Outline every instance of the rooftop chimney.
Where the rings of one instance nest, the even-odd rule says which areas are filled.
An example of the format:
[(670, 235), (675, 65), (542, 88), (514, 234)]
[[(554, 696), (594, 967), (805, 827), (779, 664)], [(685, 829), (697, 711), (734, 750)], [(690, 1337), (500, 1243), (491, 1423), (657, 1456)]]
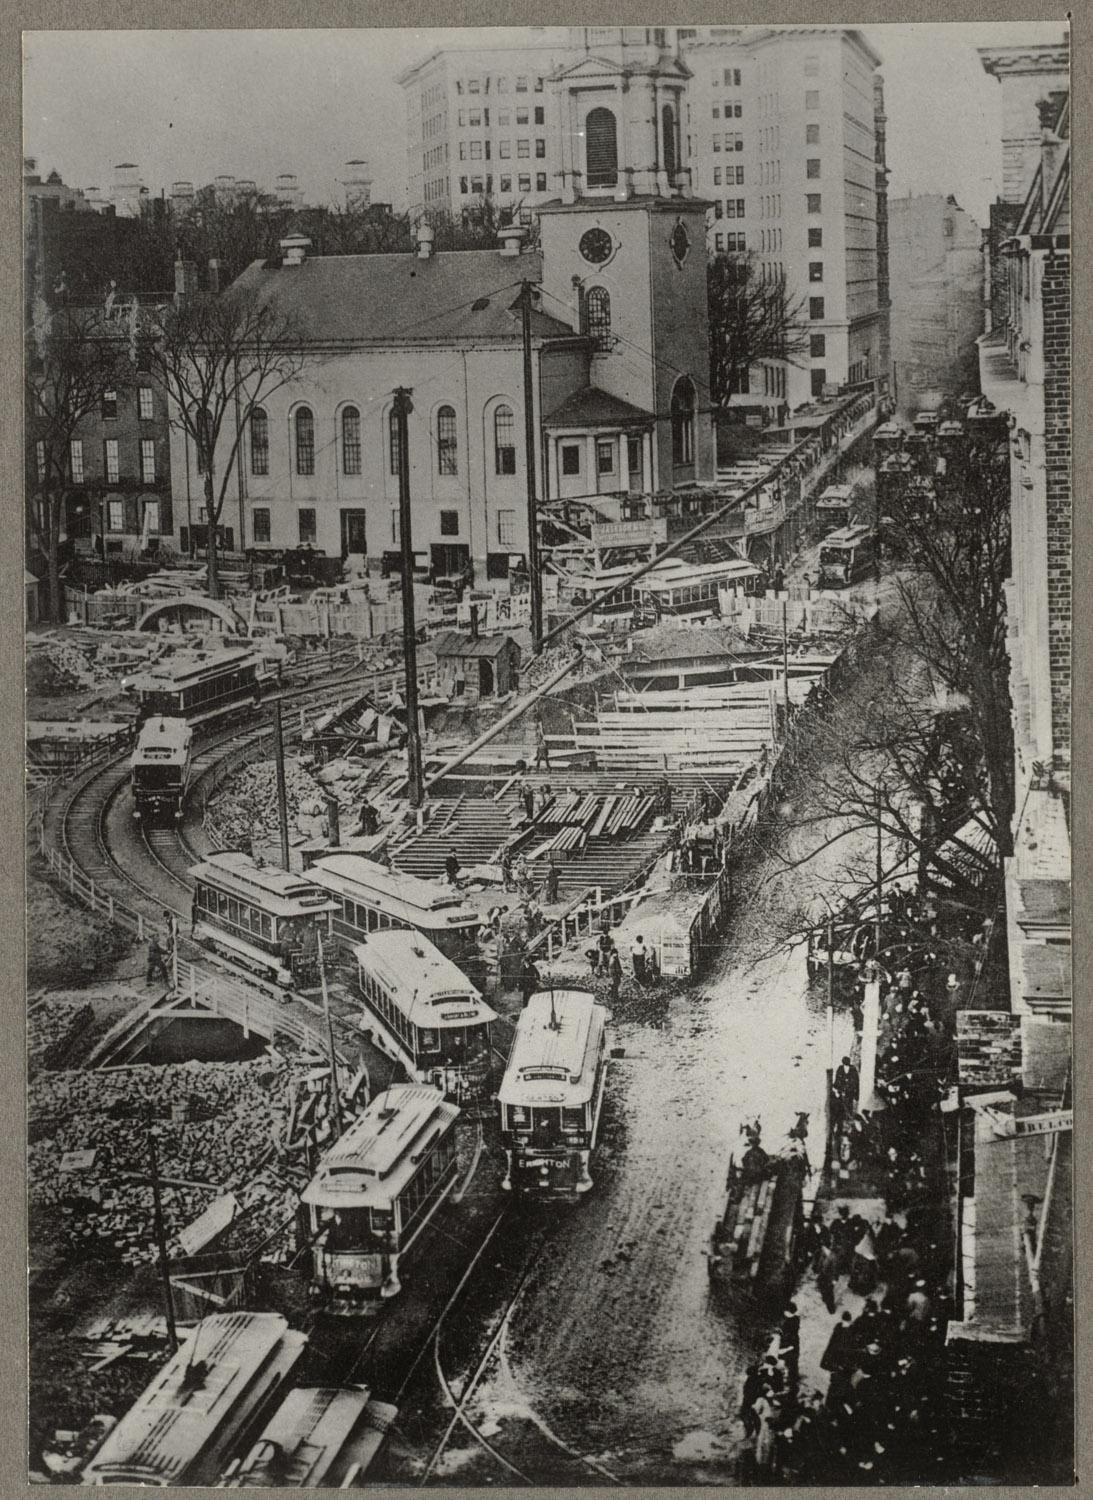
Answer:
[(500, 254), (505, 257), (517, 257), (521, 252), (521, 245), (525, 235), (525, 229), (516, 223), (501, 227), (498, 231), (498, 237), (501, 242)]
[(435, 236), (434, 230), (430, 224), (423, 222), (417, 228), (418, 259), (425, 260), (430, 258), (433, 252), (433, 247)]
[(208, 291), (216, 296), (220, 290), (220, 260), (214, 257), (209, 259), (208, 268)]
[(295, 266), (303, 263), (311, 246), (311, 240), (305, 235), (291, 235), (280, 241), (280, 246), (284, 266)]

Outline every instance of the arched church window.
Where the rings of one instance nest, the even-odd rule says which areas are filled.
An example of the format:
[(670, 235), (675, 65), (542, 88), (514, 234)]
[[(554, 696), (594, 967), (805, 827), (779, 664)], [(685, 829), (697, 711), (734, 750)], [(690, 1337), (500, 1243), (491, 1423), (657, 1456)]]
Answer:
[(604, 287), (596, 286), (589, 289), (585, 301), (585, 332), (592, 340), (596, 350), (608, 350), (611, 346), (611, 301), (609, 292)]
[(676, 133), (674, 112), (670, 106), (664, 106), (662, 110), (662, 153), (664, 168), (670, 179), (679, 171), (676, 146)]
[(590, 111), (585, 120), (586, 144), (586, 182), (589, 187), (611, 187), (616, 185), (618, 180), (618, 156), (616, 119), (612, 111), (603, 107), (597, 107)]
[(673, 463), (677, 465), (688, 465), (694, 462), (694, 435), (695, 389), (690, 377), (684, 376), (678, 380), (673, 390), (671, 401), (671, 417), (673, 456)]

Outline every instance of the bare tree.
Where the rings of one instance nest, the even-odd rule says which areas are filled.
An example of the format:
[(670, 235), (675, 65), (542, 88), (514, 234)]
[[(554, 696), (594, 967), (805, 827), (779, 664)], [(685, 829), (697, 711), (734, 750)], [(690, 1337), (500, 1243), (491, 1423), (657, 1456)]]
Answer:
[(24, 366), (27, 454), (25, 495), (27, 528), (47, 566), (49, 619), (60, 622), (63, 608), (60, 568), (60, 545), (67, 501), (74, 491), (71, 452), (84, 422), (100, 409), (105, 393), (122, 385), (131, 368), (127, 344), (96, 312), (61, 310), (51, 314), (40, 304), (25, 341)]
[(890, 490), (885, 500), (889, 527), (905, 563), (897, 579), (901, 609), (890, 626), (898, 637), (951, 691), (966, 700), (975, 731), (976, 747), (988, 777), (985, 796), (1000, 854), (1011, 853), (1011, 825), (1014, 808), (1013, 751), (1006, 630), (1005, 582), (1010, 575), (1010, 515), (1009, 454), (1005, 442), (969, 442), (963, 452), (945, 458), (928, 490), (906, 484)]
[(299, 376), (308, 358), (289, 319), (250, 292), (231, 290), (220, 296), (200, 294), (161, 309), (147, 319), (144, 332), (149, 361), (168, 395), (171, 424), (193, 443), (198, 473), (202, 476), (207, 525), (207, 584), (210, 597), (219, 597), (218, 532), (229, 481), (239, 457), (243, 435), (256, 408)]
[(710, 260), (707, 273), (707, 291), (710, 337), (711, 389), (715, 405), (726, 407), (732, 395), (746, 390), (748, 371), (761, 360), (783, 360), (795, 364), (809, 349), (808, 326), (804, 316), (805, 298), (791, 296), (784, 275), (770, 279), (754, 253), (717, 255)]

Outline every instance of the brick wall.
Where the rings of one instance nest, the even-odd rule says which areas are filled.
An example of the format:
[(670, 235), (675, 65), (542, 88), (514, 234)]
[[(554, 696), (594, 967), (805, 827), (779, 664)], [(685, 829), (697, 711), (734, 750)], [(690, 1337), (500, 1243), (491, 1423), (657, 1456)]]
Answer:
[(1049, 662), (1051, 683), (1053, 750), (1057, 768), (1070, 769), (1072, 556), (1071, 503), (1070, 259), (1067, 251), (1052, 251), (1045, 259), (1041, 289), (1044, 337), (1044, 381)]

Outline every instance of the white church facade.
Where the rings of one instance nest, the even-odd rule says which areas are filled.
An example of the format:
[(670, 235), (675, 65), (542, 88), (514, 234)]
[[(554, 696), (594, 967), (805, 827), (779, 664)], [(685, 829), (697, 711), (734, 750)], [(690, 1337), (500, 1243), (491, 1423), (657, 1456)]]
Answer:
[[(248, 422), (220, 522), (227, 547), (261, 552), (310, 545), (329, 556), (364, 555), (372, 561), (398, 549), (398, 456), (392, 411), (395, 388), (410, 388), (409, 473), (414, 544), (439, 575), (472, 561), (478, 581), (503, 579), (527, 549), (528, 463), (533, 463), (540, 500), (672, 491), (715, 482), (715, 451), (710, 410), (704, 203), (693, 198), (681, 157), (681, 99), (688, 72), (659, 32), (621, 28), (552, 77), (562, 165), (560, 197), (538, 207), (539, 246), (527, 251), (520, 227), (504, 232), (501, 250), (436, 253), (428, 225), (421, 226), (416, 254), (313, 257), (305, 240), (286, 241), (281, 262), (254, 263), (234, 288), (271, 305), (290, 322), (309, 357), (299, 377), (274, 395)], [(172, 456), (176, 542), (183, 550), (206, 533), (201, 481), (185, 435), (175, 432)], [(521, 298), (530, 286), (532, 448), (527, 452)]]

